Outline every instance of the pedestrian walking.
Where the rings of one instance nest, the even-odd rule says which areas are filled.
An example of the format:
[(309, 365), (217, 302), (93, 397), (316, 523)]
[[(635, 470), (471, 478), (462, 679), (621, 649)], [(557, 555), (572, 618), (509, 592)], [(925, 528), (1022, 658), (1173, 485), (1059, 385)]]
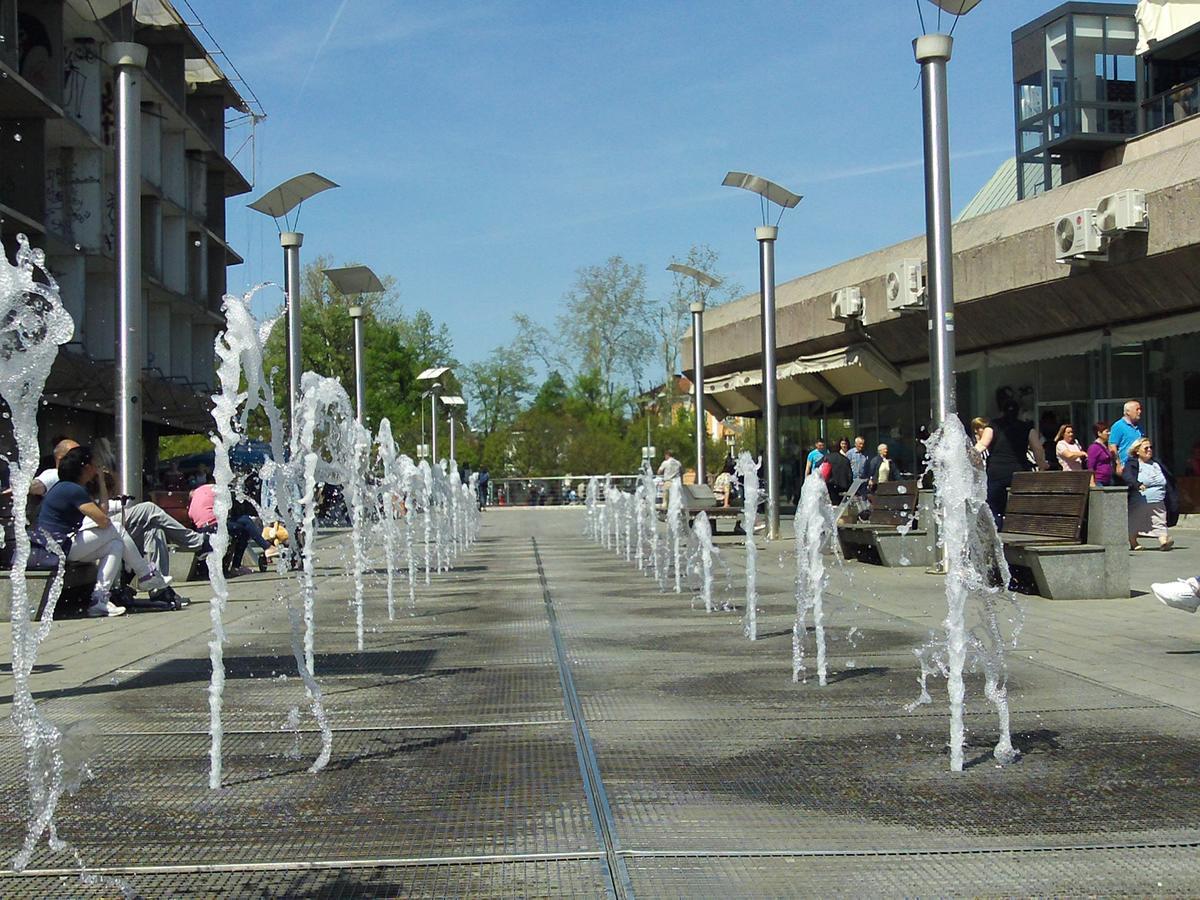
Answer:
[(1169, 551), (1175, 546), (1169, 535), (1169, 515), (1172, 510), (1177, 517), (1178, 501), (1174, 491), (1173, 479), (1164, 465), (1154, 455), (1152, 442), (1147, 438), (1140, 438), (1130, 446), (1128, 458), (1121, 475), (1129, 488), (1129, 541), (1131, 550), (1140, 550), (1139, 537), (1150, 537), (1156, 539), (1160, 550)]

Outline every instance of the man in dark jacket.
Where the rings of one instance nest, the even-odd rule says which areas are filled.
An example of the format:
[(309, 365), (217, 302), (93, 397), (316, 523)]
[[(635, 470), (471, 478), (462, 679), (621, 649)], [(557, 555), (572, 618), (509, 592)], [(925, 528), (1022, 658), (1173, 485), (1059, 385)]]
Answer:
[(842, 453), (835, 450), (827, 454), (825, 461), (829, 464), (829, 474), (827, 480), (827, 486), (830, 498), (834, 505), (840, 504), (845, 493), (849, 488), (853, 479), (853, 474), (850, 462)]

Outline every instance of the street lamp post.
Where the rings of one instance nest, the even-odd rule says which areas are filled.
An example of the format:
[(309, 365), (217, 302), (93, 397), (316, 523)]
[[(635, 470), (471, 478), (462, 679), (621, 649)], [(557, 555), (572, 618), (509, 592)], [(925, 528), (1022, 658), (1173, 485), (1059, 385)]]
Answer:
[(444, 386), (440, 380), (451, 372), (450, 367), (442, 366), (428, 368), (419, 373), (416, 380), (420, 383), (429, 383), (427, 394), (430, 399), (430, 446), (431, 458), (434, 464), (438, 464), (437, 449), (437, 396)]
[(141, 183), (141, 73), (146, 64), (148, 49), (137, 43), (117, 42), (108, 46), (107, 61), (114, 67), (116, 84), (116, 104), (117, 322), (118, 326), (116, 396), (114, 406), (120, 488), (125, 495), (141, 496), (143, 461), (140, 389), (143, 345), (140, 324), (142, 306)]
[[(303, 202), (316, 194), (339, 185), (315, 173), (308, 173), (291, 178), (270, 190), (261, 197), (248, 205), (251, 209), (273, 217), (278, 228), (281, 217), (287, 230), (280, 228), (280, 244), (284, 251), (287, 324), (287, 349), (289, 404), (293, 423), (295, 420), (295, 406), (299, 397), (302, 368), (301, 353), (300, 284), (300, 250), (304, 235), (294, 229), (298, 225), (299, 209)], [(288, 216), (294, 210), (297, 215), (289, 223)]]
[(802, 197), (766, 179), (746, 173), (728, 172), (722, 185), (745, 189), (757, 194), (767, 202), (777, 204), (782, 209), (775, 225), (766, 222), (767, 204), (763, 205), (764, 223), (754, 231), (760, 248), (760, 279), (763, 389), (763, 417), (766, 427), (764, 455), (767, 489), (766, 511), (767, 540), (774, 540), (779, 538), (780, 469), (779, 460), (778, 404), (776, 373), (775, 290), (774, 245), (778, 235), (778, 222), (785, 211), (798, 205)]
[(442, 396), (442, 404), (446, 407), (449, 432), (449, 459), (452, 463), (456, 463), (457, 459), (456, 451), (455, 414), (458, 409), (465, 406), (465, 400), (459, 395)]
[(355, 296), (357, 301), (348, 308), (353, 324), (355, 374), (356, 416), (359, 424), (365, 424), (366, 393), (363, 331), (361, 295), (365, 293), (378, 293), (384, 291), (384, 286), (372, 270), (366, 266), (353, 266), (324, 270), (325, 276), (338, 291), (346, 296)]
[(667, 269), (693, 279), (697, 298), (689, 305), (692, 321), (693, 343), (693, 402), (695, 414), (695, 428), (696, 484), (707, 484), (707, 471), (705, 463), (706, 437), (704, 399), (703, 322), (703, 315), (705, 307), (705, 296), (700, 287), (716, 287), (721, 281), (698, 269), (679, 263), (672, 263)]
[[(952, 56), (953, 40), (949, 34), (923, 34), (913, 41), (915, 59), (921, 68), (927, 253), (927, 287), (930, 345), (931, 420), (933, 429), (941, 427), (945, 420), (956, 413), (955, 384), (955, 332), (949, 139), (948, 135), (947, 64)], [(959, 16), (971, 11), (981, 0), (931, 0), (941, 9)]]

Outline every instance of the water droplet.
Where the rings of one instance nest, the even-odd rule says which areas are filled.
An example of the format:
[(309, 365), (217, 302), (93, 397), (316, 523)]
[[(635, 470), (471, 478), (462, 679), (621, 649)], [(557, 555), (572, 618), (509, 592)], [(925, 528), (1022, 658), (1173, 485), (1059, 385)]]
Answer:
[(74, 248), (77, 252), (82, 250), (81, 244), (77, 243), (74, 244)]
[(13, 135), (13, 137), (14, 141), (19, 142), (21, 142), (23, 138), (21, 134), (17, 133)]

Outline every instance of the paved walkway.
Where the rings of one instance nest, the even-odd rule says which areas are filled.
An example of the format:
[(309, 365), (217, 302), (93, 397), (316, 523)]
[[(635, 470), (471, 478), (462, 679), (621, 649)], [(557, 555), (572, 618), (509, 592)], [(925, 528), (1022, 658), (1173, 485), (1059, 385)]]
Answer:
[[(143, 897), (549, 896), (738, 897), (845, 895), (1200, 894), (1199, 699), (1189, 686), (1200, 662), (1200, 622), (1148, 598), (1082, 602), (1028, 601), (1028, 618), (1009, 682), (1019, 763), (999, 769), (987, 753), (996, 731), (977, 676), (969, 676), (969, 768), (949, 773), (944, 683), (933, 682), (934, 704), (909, 714), (902, 707), (917, 694), (915, 648), (943, 618), (940, 578), (853, 564), (832, 574), (831, 677), (829, 686), (791, 682), (791, 542), (760, 551), (761, 641), (745, 641), (737, 612), (708, 615), (581, 537), (581, 510), (515, 509), (487, 513), (482, 539), (455, 573), (441, 574), (389, 623), (379, 576), (369, 586), (366, 652), (357, 652), (341, 540), (322, 550), (316, 665), (335, 732), (331, 764), (315, 777), (305, 771), (320, 747), (290, 652), (287, 622), (272, 575), (237, 580), (228, 616), (225, 788), (207, 790), (208, 611), (202, 584), (187, 589), (197, 601), (184, 612), (56, 623), (33, 680), (46, 713), (72, 726), (70, 742), (95, 776), (60, 804), (59, 829), (90, 865), (122, 877)], [(112, 889), (81, 885), (68, 856), (41, 849), (25, 876), (0, 872), (0, 896), (112, 896)], [(6, 864), (21, 839), (25, 797), (19, 741), (8, 723), (0, 729), (0, 837)], [(1179, 532), (1180, 550), (1135, 559), (1133, 586), (1143, 591), (1151, 578), (1200, 571), (1200, 533)], [(740, 591), (741, 553), (731, 537), (720, 538), (734, 592)], [(291, 708), (299, 709), (300, 730), (288, 727)]]

